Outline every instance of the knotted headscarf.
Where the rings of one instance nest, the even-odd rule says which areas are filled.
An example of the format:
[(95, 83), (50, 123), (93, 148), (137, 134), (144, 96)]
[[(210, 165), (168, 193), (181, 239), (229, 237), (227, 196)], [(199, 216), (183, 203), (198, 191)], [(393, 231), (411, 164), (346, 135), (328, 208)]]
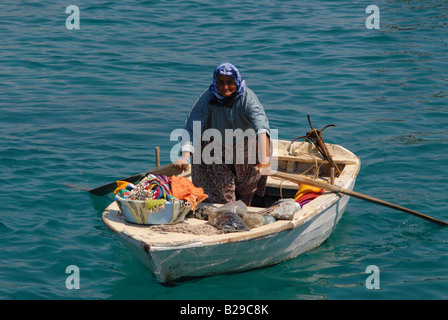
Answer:
[[(231, 63), (222, 63), (217, 66), (214, 72), (212, 85), (210, 85), (210, 89), (216, 98), (209, 102), (213, 103), (211, 104), (223, 105), (223, 106), (230, 102), (232, 102), (239, 98), (244, 92), (246, 88), (246, 84), (244, 79), (242, 79), (240, 71)], [(235, 80), (236, 86), (236, 92), (228, 97), (223, 97), (219, 92), (217, 85), (217, 79), (218, 75), (222, 75), (231, 76)]]

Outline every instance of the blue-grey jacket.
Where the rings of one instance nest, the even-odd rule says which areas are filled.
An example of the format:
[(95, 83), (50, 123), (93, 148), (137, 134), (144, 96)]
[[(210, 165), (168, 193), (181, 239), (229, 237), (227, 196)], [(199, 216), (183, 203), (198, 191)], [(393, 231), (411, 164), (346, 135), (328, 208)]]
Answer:
[[(242, 129), (242, 131), (252, 128), (257, 135), (264, 133), (269, 134), (269, 122), (267, 118), (263, 107), (259, 101), (255, 93), (250, 89), (246, 87), (244, 93), (234, 103), (232, 107), (220, 106), (210, 103), (214, 96), (208, 88), (198, 99), (187, 117), (184, 128), (189, 134), (190, 139), (183, 137), (182, 144), (182, 151), (194, 152), (194, 146), (200, 145), (200, 141), (193, 141), (197, 136), (197, 132), (194, 139), (193, 132), (194, 122), (199, 120), (201, 131), (201, 138), (203, 141), (202, 134), (205, 130), (213, 128), (219, 130), (224, 143), (225, 129)], [(197, 121), (196, 127), (199, 126)]]

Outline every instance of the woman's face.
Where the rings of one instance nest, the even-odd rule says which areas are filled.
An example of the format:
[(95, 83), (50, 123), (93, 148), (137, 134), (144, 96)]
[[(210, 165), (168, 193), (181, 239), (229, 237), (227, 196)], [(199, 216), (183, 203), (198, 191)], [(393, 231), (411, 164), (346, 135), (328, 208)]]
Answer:
[(217, 87), (219, 92), (223, 97), (227, 97), (231, 95), (235, 92), (236, 92), (236, 84), (234, 78), (230, 76), (224, 75), (218, 75), (217, 78)]

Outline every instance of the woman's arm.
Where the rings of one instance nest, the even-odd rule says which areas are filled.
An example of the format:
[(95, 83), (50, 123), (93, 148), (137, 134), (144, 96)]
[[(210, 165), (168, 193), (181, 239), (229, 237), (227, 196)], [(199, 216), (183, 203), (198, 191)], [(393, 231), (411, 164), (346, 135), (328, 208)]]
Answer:
[(268, 134), (267, 133), (263, 133), (259, 135), (259, 149), (260, 147), (259, 155), (260, 159), (259, 160), (260, 163), (256, 166), (261, 175), (266, 175), (271, 171), (270, 160), (271, 156), (270, 151), (270, 139)]
[(181, 172), (186, 171), (189, 169), (190, 165), (190, 152), (186, 151), (182, 151), (182, 155), (180, 159), (178, 159), (173, 162), (173, 166), (179, 171)]

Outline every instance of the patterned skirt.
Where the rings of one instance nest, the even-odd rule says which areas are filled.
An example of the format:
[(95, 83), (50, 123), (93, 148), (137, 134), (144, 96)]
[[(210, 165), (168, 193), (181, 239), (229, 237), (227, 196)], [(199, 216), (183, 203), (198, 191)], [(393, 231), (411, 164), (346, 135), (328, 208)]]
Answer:
[(235, 143), (233, 146), (225, 145), (221, 145), (222, 152), (220, 157), (221, 161), (215, 161), (208, 165), (209, 161), (204, 161), (204, 154), (211, 153), (212, 157), (214, 152), (202, 152), (209, 146), (210, 148), (210, 142), (202, 142), (201, 153), (201, 163), (195, 164), (194, 157), (191, 165), (192, 175), (192, 181), (195, 186), (203, 188), (205, 193), (208, 195), (207, 202), (218, 203), (222, 204), (238, 200), (243, 201), (246, 205), (250, 205), (255, 194), (261, 197), (265, 194), (267, 176), (261, 175), (255, 170), (255, 166), (259, 163), (256, 156), (257, 146), (255, 142), (255, 148), (249, 148), (249, 144), (245, 140), (243, 152)]

